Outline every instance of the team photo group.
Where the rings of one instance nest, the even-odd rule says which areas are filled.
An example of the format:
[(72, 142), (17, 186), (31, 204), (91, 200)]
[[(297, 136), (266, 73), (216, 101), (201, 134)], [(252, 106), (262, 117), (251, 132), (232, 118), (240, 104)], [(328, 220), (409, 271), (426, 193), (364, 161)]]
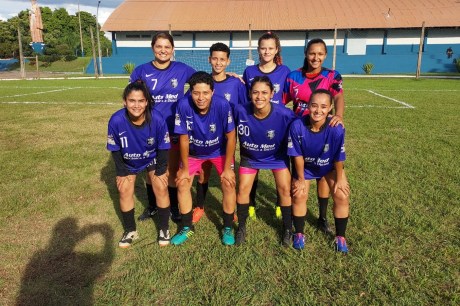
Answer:
[[(222, 193), (222, 212), (223, 226), (219, 236), (224, 246), (250, 244), (247, 220), (256, 218), (256, 198), (259, 170), (271, 170), (276, 187), (276, 202), (275, 217), (282, 220), (281, 246), (304, 250), (306, 239), (304, 231), (306, 221), (308, 196), (312, 180), (316, 180), (319, 214), (316, 225), (323, 234), (334, 236), (335, 251), (345, 254), (349, 252), (345, 236), (349, 214), (350, 189), (344, 167), (345, 155), (344, 100), (341, 75), (337, 71), (322, 67), (328, 51), (322, 39), (311, 39), (306, 46), (304, 63), (299, 69), (292, 71), (282, 63), (280, 40), (274, 32), (266, 32), (258, 40), (259, 63), (246, 68), (242, 77), (226, 70), (230, 63), (230, 49), (225, 43), (214, 43), (209, 50), (209, 63), (212, 69), (211, 73), (199, 71), (183, 63), (174, 60), (174, 39), (169, 33), (159, 32), (154, 35), (151, 43), (154, 59), (135, 68), (122, 95), (124, 107), (113, 114), (108, 123), (107, 149), (111, 152), (116, 172), (116, 183), (124, 231), (118, 247), (129, 248), (139, 236), (136, 227), (134, 192), (136, 176), (145, 172), (146, 191), (149, 204), (136, 220), (141, 221), (158, 218), (158, 242), (159, 246), (180, 245), (193, 238), (195, 226), (205, 213), (206, 199), (211, 171), (213, 165), (219, 176)], [(329, 197), (332, 197), (335, 232), (330, 227), (327, 218)], [(170, 234), (169, 219), (178, 224), (178, 232), (174, 235)], [(196, 175), (196, 197), (192, 198), (192, 186)], [(240, 162), (235, 168), (235, 156)]]

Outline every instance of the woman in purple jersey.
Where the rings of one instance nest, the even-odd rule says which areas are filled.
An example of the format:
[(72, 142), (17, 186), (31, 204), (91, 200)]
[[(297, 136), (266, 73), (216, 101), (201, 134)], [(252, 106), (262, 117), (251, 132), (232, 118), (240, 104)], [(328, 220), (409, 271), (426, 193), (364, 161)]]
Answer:
[[(312, 92), (318, 89), (326, 89), (333, 95), (335, 114), (331, 119), (329, 123), (332, 127), (343, 123), (344, 110), (345, 106), (344, 97), (342, 86), (342, 78), (339, 72), (323, 67), (323, 64), (327, 56), (327, 48), (325, 43), (322, 39), (316, 38), (309, 41), (305, 50), (305, 57), (303, 67), (290, 73), (287, 78), (284, 88), (283, 103), (293, 102), (293, 110), (299, 116), (307, 115), (309, 112), (308, 105)], [(319, 230), (328, 235), (332, 233), (327, 220), (327, 209), (330, 190), (325, 179), (320, 179), (317, 185), (317, 193), (319, 212), (319, 216), (317, 222), (317, 226)]]
[[(174, 134), (174, 120), (175, 108), (178, 100), (184, 96), (184, 87), (190, 77), (196, 70), (183, 63), (172, 60), (174, 52), (174, 42), (173, 38), (170, 34), (163, 32), (159, 32), (154, 35), (151, 42), (152, 50), (155, 56), (154, 60), (136, 67), (130, 77), (130, 81), (133, 82), (139, 79), (143, 80), (149, 89), (155, 103), (155, 109), (161, 112), (166, 121), (171, 137), (172, 146), (168, 158), (168, 170), (169, 174), (168, 183), (168, 190), (171, 202), (171, 216), (174, 221), (179, 221), (180, 217), (177, 198), (177, 189), (175, 185), (176, 174), (179, 168), (179, 155), (178, 136)], [(149, 205), (138, 219), (141, 221), (151, 218), (157, 212), (155, 195), (151, 190), (150, 181), (147, 176), (147, 193)]]
[[(274, 93), (271, 102), (278, 104), (282, 104), (283, 88), (287, 76), (290, 72), (290, 69), (286, 66), (282, 64), (281, 49), (280, 41), (278, 36), (271, 31), (265, 33), (259, 38), (258, 43), (259, 65), (248, 66), (243, 73), (243, 79), (245, 82), (250, 97), (250, 90), (253, 80), (257, 76), (267, 76), (273, 85), (274, 89)], [(255, 201), (258, 179), (256, 176), (251, 192), (251, 202), (249, 210), (249, 214), (252, 219), (256, 219), (255, 208)], [(278, 199), (275, 213), (277, 218), (281, 218), (281, 211), (278, 203), (279, 197)]]
[(153, 104), (150, 94), (142, 81), (131, 83), (125, 88), (123, 95), (124, 108), (113, 114), (108, 125), (107, 149), (112, 152), (116, 168), (116, 183), (120, 198), (120, 207), (124, 228), (124, 233), (119, 243), (119, 247), (128, 248), (138, 236), (134, 215), (134, 192), (136, 175), (147, 168), (149, 178), (152, 183), (152, 192), (158, 197), (159, 233), (158, 241), (161, 246), (169, 244), (170, 240), (168, 220), (170, 203), (168, 194), (167, 155), (170, 147), (169, 134), (164, 120), (158, 112), (151, 109)]
[(258, 76), (252, 81), (251, 92), (251, 105), (236, 105), (234, 114), (240, 146), (239, 187), (237, 197), (237, 214), (239, 224), (235, 240), (236, 245), (244, 244), (246, 237), (246, 220), (249, 214), (250, 194), (253, 183), (260, 169), (268, 169), (272, 171), (274, 177), (282, 215), (283, 225), (283, 231), (282, 244), (288, 247), (291, 243), (292, 230), (290, 189), (291, 177), (289, 170), (289, 159), (286, 152), (288, 127), (295, 118), (295, 114), (289, 109), (282, 105), (271, 103), (270, 101), (274, 93), (273, 85), (267, 76)]
[(293, 247), (300, 250), (304, 248), (304, 228), (307, 210), (306, 204), (311, 180), (324, 178), (331, 190), (334, 203), (333, 209), (336, 229), (336, 250), (346, 254), (348, 250), (345, 235), (349, 213), (349, 203), (350, 189), (344, 169), (345, 151), (344, 141), (345, 131), (342, 125), (333, 126), (329, 125), (331, 119), (328, 115), (332, 108), (333, 95), (326, 89), (319, 89), (312, 93), (308, 106), (309, 115), (298, 119), (292, 123), (289, 129), (288, 155), (293, 158), (293, 178), (292, 182), (293, 216), (295, 231)]

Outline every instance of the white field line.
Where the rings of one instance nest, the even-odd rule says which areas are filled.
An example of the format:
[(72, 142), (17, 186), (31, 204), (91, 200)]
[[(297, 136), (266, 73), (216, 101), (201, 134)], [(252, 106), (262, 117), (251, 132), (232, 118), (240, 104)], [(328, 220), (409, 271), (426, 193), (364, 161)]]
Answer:
[(348, 108), (374, 108), (391, 109), (406, 109), (409, 107), (403, 106), (385, 106), (367, 105), (349, 105), (345, 107)]
[(73, 88), (62, 88), (64, 89), (48, 90), (50, 91), (35, 92), (31, 93), (21, 94), (6, 96), (1, 96), (0, 98), (4, 98), (19, 97), (32, 95), (36, 95), (49, 93), (54, 92), (60, 92), (68, 90), (70, 90)]
[(85, 86), (74, 87), (64, 86), (37, 86), (0, 86), (0, 89), (54, 89), (52, 88), (59, 89), (124, 89), (124, 87), (105, 87)]
[[(417, 89), (378, 89), (378, 91), (383, 92), (381, 91), (390, 92), (459, 92), (460, 90), (460, 89), (441, 89), (437, 90)], [(368, 89), (358, 88), (346, 88), (346, 91), (368, 91)]]
[(405, 106), (407, 108), (409, 108), (414, 109), (415, 107), (407, 103), (390, 97), (383, 95), (382, 95), (371, 90), (365, 90), (368, 92), (380, 97), (393, 101)]

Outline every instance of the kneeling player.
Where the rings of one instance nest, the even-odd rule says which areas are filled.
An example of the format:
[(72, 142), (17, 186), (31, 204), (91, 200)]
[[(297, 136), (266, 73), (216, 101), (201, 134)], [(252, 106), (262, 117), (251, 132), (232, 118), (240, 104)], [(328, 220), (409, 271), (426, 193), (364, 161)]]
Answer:
[(223, 98), (213, 95), (214, 85), (212, 76), (205, 72), (196, 72), (189, 80), (191, 94), (178, 102), (175, 120), (175, 127), (174, 132), (179, 135), (181, 166), (177, 174), (176, 182), (178, 189), (179, 208), (182, 218), (181, 231), (172, 238), (171, 243), (178, 246), (183, 243), (195, 232), (192, 223), (192, 205), (191, 188), (193, 181), (193, 176), (200, 173), (203, 163), (209, 162), (213, 164), (220, 176), (223, 195), (223, 221), (222, 244), (227, 245), (233, 245), (235, 241), (232, 228), (236, 199), (235, 184), (235, 174), (233, 168), (233, 159), (236, 143), (235, 129), (230, 104)]
[(128, 248), (138, 236), (134, 215), (134, 191), (136, 174), (147, 169), (157, 201), (159, 220), (159, 234), (158, 241), (161, 246), (169, 244), (170, 240), (168, 220), (169, 220), (169, 209), (170, 205), (167, 186), (167, 154), (170, 147), (169, 135), (166, 124), (162, 116), (152, 108), (153, 101), (149, 92), (142, 81), (131, 83), (125, 88), (123, 95), (124, 108), (114, 113), (110, 119), (108, 127), (107, 149), (112, 152), (112, 156), (115, 162), (116, 170), (116, 182), (120, 197), (120, 206), (124, 228), (124, 233), (119, 243), (119, 247)]
[(345, 150), (344, 143), (345, 131), (342, 125), (330, 126), (328, 114), (332, 109), (332, 96), (330, 92), (324, 89), (319, 89), (312, 93), (308, 106), (309, 115), (295, 120), (291, 125), (289, 134), (288, 153), (292, 158), (294, 163), (292, 176), (293, 216), (295, 232), (293, 246), (297, 249), (303, 249), (305, 239), (303, 234), (307, 209), (306, 203), (311, 180), (325, 178), (332, 192), (334, 203), (333, 209), (336, 229), (336, 250), (343, 253), (348, 252), (345, 234), (349, 213), (349, 202), (350, 188), (344, 170)]

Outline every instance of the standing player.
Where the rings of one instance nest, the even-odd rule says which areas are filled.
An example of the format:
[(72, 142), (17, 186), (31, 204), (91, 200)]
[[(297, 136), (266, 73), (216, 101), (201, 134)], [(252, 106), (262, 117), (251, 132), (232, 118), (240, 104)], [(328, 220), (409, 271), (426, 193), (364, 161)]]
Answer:
[(331, 190), (334, 203), (333, 209), (336, 229), (336, 251), (344, 253), (348, 252), (345, 236), (349, 213), (349, 202), (350, 188), (344, 171), (345, 151), (344, 143), (345, 131), (342, 125), (333, 126), (329, 125), (331, 119), (328, 115), (332, 108), (333, 95), (326, 89), (318, 89), (312, 93), (308, 107), (309, 115), (299, 118), (292, 123), (289, 132), (288, 155), (293, 157), (293, 178), (292, 185), (293, 207), (293, 216), (295, 231), (293, 247), (297, 249), (303, 249), (305, 239), (303, 234), (307, 209), (307, 203), (310, 180), (314, 179), (318, 180), (324, 177)]
[[(141, 65), (135, 68), (130, 77), (130, 83), (139, 80), (143, 80), (146, 84), (155, 102), (155, 108), (162, 114), (166, 121), (171, 138), (172, 145), (168, 158), (168, 170), (169, 174), (168, 183), (168, 191), (171, 202), (171, 208), (172, 218), (175, 222), (179, 220), (179, 215), (177, 197), (177, 189), (175, 186), (175, 179), (179, 164), (178, 136), (173, 133), (174, 129), (174, 120), (175, 108), (178, 100), (184, 96), (184, 87), (187, 81), (196, 70), (180, 62), (172, 61), (172, 57), (174, 52), (174, 43), (173, 38), (170, 34), (163, 32), (159, 32), (153, 36), (151, 44), (155, 59), (152, 61)], [(149, 205), (138, 219), (141, 221), (145, 220), (157, 213), (155, 195), (151, 190), (151, 181), (147, 176), (147, 186), (146, 184)]]
[(232, 229), (236, 198), (235, 185), (235, 177), (233, 161), (236, 143), (235, 129), (230, 104), (224, 99), (213, 95), (214, 86), (212, 76), (205, 72), (196, 72), (189, 80), (191, 95), (180, 100), (178, 104), (175, 119), (175, 131), (179, 136), (181, 163), (177, 176), (178, 196), (182, 218), (181, 231), (170, 240), (172, 244), (179, 245), (185, 242), (194, 232), (194, 228), (192, 224), (192, 203), (191, 188), (193, 181), (193, 176), (201, 171), (203, 163), (208, 162), (212, 163), (220, 175), (223, 198), (223, 220), (222, 243), (226, 245), (233, 245), (235, 241)]
[(268, 76), (257, 76), (253, 80), (250, 92), (252, 103), (248, 105), (236, 105), (234, 114), (240, 146), (240, 152), (239, 185), (237, 199), (237, 213), (239, 225), (236, 235), (236, 245), (244, 243), (246, 236), (246, 220), (249, 213), (250, 191), (259, 169), (271, 169), (274, 176), (282, 214), (283, 226), (283, 235), (282, 242), (284, 246), (289, 246), (291, 242), (292, 230), (290, 185), (291, 177), (289, 170), (289, 158), (286, 151), (287, 145), (288, 127), (295, 117), (293, 112), (282, 105), (269, 102), (274, 94), (274, 88)]
[(152, 192), (158, 197), (159, 233), (158, 241), (161, 246), (169, 244), (170, 240), (168, 221), (170, 206), (167, 188), (167, 156), (170, 146), (169, 135), (165, 121), (158, 111), (152, 109), (153, 102), (148, 90), (142, 81), (128, 84), (123, 93), (124, 108), (113, 114), (108, 125), (107, 149), (112, 152), (112, 156), (115, 162), (116, 170), (116, 182), (120, 197), (120, 206), (124, 228), (124, 233), (119, 243), (119, 247), (128, 248), (138, 236), (134, 215), (134, 201), (133, 197), (136, 175), (147, 168), (148, 176), (152, 183)]
[[(290, 73), (290, 69), (286, 66), (282, 64), (281, 49), (280, 41), (278, 36), (272, 32), (267, 32), (259, 38), (258, 43), (259, 65), (248, 66), (243, 73), (243, 80), (245, 81), (249, 97), (251, 96), (250, 89), (253, 81), (256, 76), (267, 76), (272, 82), (274, 89), (274, 94), (271, 102), (277, 104), (282, 103), (283, 89), (287, 75)], [(251, 190), (249, 214), (251, 218), (256, 219), (255, 210), (255, 204), (256, 191), (258, 183), (258, 177), (256, 176), (253, 186)], [(279, 218), (281, 217), (281, 212), (278, 201), (280, 197), (278, 197), (275, 215)]]
[[(226, 99), (230, 104), (233, 110), (235, 105), (248, 103), (247, 98), (246, 89), (243, 83), (237, 78), (226, 74), (226, 69), (230, 62), (230, 49), (226, 44), (218, 42), (212, 45), (210, 49), (209, 63), (211, 64), (212, 70), (211, 74), (214, 81), (214, 97), (218, 96)], [(193, 215), (192, 222), (196, 223), (200, 220), (204, 213), (204, 205), (206, 194), (208, 189), (208, 185), (212, 164), (210, 163), (203, 163), (203, 171), (201, 172), (196, 185), (196, 206), (193, 210)]]
[[(283, 102), (286, 104), (292, 100), (295, 113), (299, 116), (307, 115), (309, 113), (308, 104), (312, 93), (317, 89), (325, 89), (332, 93), (334, 101), (335, 114), (328, 123), (332, 126), (336, 126), (341, 123), (343, 124), (343, 118), (345, 105), (342, 84), (342, 78), (339, 72), (322, 67), (327, 55), (327, 50), (325, 42), (321, 39), (316, 38), (309, 41), (305, 50), (304, 67), (292, 72), (288, 75), (284, 89)], [(319, 215), (317, 222), (318, 229), (327, 234), (333, 234), (328, 224), (327, 217), (327, 209), (330, 190), (325, 179), (320, 179), (317, 184), (317, 188)]]

